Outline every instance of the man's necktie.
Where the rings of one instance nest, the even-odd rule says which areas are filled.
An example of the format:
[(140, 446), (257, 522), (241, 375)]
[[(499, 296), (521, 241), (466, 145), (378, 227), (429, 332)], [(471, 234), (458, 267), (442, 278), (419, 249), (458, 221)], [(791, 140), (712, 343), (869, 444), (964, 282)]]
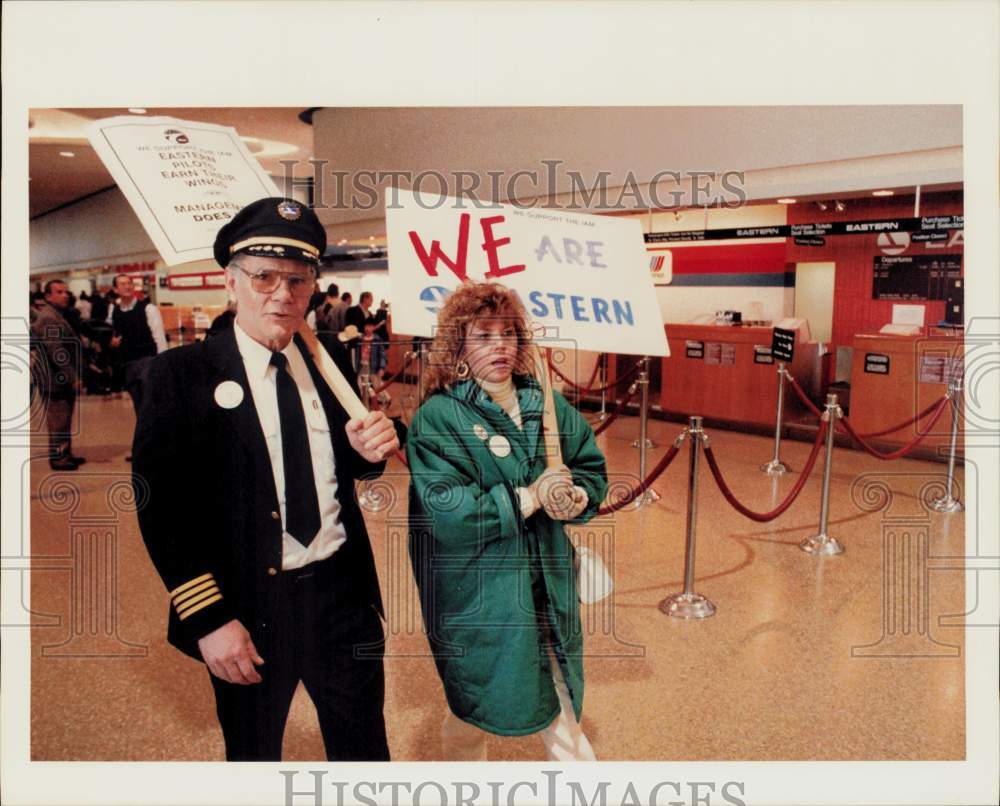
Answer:
[(312, 464), (308, 431), (298, 388), (288, 368), (287, 357), (279, 352), (273, 352), (270, 363), (277, 369), (277, 399), (281, 433), (286, 509), (286, 531), (307, 547), (312, 541), (320, 527), (319, 507)]

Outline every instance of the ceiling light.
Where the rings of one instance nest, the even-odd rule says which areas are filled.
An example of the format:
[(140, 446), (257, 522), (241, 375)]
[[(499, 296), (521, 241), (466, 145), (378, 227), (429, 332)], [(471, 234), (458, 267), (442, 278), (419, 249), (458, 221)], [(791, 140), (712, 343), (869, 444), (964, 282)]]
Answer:
[(146, 114), (147, 110), (145, 108), (137, 107), (131, 107), (127, 109), (129, 113), (140, 115)]
[(783, 204), (793, 204), (797, 202), (797, 200), (793, 198), (779, 198), (776, 203)]
[(834, 204), (835, 204), (835, 209), (839, 212), (843, 212), (847, 206), (841, 201), (837, 200)]
[(60, 151), (59, 154), (60, 156), (70, 158), (75, 157), (75, 153), (70, 151)]
[(890, 190), (880, 190), (872, 192), (872, 196), (881, 197), (890, 196), (894, 195), (894, 191)]
[(825, 211), (829, 208), (828, 207), (826, 203), (822, 201), (817, 201), (816, 204), (819, 210), (824, 211)]

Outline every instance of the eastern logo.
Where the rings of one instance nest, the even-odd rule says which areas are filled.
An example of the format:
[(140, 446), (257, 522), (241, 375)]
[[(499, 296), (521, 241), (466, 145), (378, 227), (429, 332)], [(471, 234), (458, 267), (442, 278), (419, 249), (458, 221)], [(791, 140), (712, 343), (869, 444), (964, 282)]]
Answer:
[(284, 200), (277, 207), (277, 211), (280, 216), (286, 220), (291, 221), (298, 220), (302, 214), (302, 209), (300, 205), (292, 201)]
[(164, 132), (164, 139), (168, 140), (181, 145), (189, 143), (189, 137), (181, 131), (176, 129), (166, 129)]
[(430, 313), (436, 315), (444, 301), (451, 293), (448, 289), (440, 286), (429, 286), (420, 291), (419, 299), (423, 302), (426, 303), (424, 307)]
[(883, 254), (892, 256), (901, 254), (907, 250), (911, 242), (911, 238), (909, 232), (884, 232), (877, 235), (877, 245)]

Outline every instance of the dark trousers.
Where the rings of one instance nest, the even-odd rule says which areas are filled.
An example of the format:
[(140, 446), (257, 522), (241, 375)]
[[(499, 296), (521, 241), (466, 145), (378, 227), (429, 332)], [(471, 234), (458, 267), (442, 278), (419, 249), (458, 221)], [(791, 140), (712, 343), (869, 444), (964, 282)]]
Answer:
[(75, 393), (69, 392), (61, 394), (55, 398), (48, 399), (46, 413), (49, 436), (49, 446), (50, 460), (64, 459), (71, 455), (72, 416), (75, 403)]
[(210, 674), (216, 697), (216, 710), (224, 735), (227, 761), (280, 761), (282, 740), (291, 702), (300, 679), (316, 708), (328, 760), (344, 761), (389, 761), (383, 713), (384, 695), (384, 636), (379, 615), (370, 604), (359, 604), (337, 593), (349, 589), (350, 579), (337, 572), (336, 553), (332, 558), (300, 571), (280, 573), (282, 607), (276, 623), (266, 625), (266, 634), (272, 637), (255, 645), (266, 663), (256, 668), (264, 682), (248, 685), (229, 684)]
[(153, 357), (145, 357), (136, 360), (127, 362), (124, 368), (124, 384), (125, 390), (131, 397), (136, 414), (138, 415), (143, 397), (144, 389)]

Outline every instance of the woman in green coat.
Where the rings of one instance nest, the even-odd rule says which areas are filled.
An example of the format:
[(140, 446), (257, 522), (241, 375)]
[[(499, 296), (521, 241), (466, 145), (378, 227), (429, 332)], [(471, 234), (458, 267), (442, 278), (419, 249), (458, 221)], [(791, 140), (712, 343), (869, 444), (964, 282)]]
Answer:
[(524, 310), (515, 293), (497, 284), (465, 284), (449, 296), (442, 308), (424, 374), (423, 403), (411, 423), (406, 445), (410, 472), (409, 546), (425, 624), (450, 709), (442, 729), (444, 756), (450, 760), (485, 760), (486, 733), (517, 736), (540, 732), (549, 760), (595, 760), (592, 750), (579, 725), (583, 700), (583, 640), (572, 546), (563, 523), (584, 523), (595, 515), (607, 489), (606, 466), (587, 421), (559, 394), (553, 391), (563, 467), (547, 469), (542, 440), (543, 390), (529, 372), (531, 344)]

